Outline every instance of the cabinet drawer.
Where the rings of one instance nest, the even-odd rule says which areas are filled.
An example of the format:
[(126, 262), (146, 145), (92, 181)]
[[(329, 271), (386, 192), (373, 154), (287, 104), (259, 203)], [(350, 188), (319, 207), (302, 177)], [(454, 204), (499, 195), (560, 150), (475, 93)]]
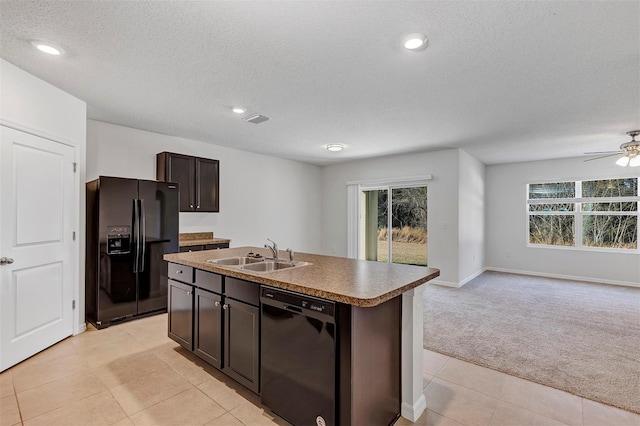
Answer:
[(254, 283), (230, 277), (225, 277), (225, 295), (228, 297), (257, 306), (259, 305), (259, 284)]
[(179, 252), (186, 252), (201, 251), (205, 248), (201, 245), (197, 245), (193, 246), (183, 246), (179, 248)]
[(214, 273), (196, 269), (195, 272), (195, 284), (196, 286), (206, 290), (221, 294), (222, 292), (222, 276)]
[(225, 248), (229, 248), (229, 243), (218, 243), (214, 244), (207, 244), (204, 246), (204, 250), (209, 250)]
[(168, 277), (175, 280), (187, 283), (193, 283), (194, 277), (193, 268), (188, 266), (181, 265), (173, 263), (168, 263)]

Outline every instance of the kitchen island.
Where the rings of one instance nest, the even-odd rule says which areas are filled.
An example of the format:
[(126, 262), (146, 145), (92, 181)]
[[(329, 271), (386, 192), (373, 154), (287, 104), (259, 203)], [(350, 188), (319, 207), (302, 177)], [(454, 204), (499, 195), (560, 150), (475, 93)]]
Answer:
[[(259, 325), (259, 289), (274, 288), (335, 302), (336, 310), (335, 332), (336, 336), (336, 424), (390, 424), (401, 414), (414, 421), (424, 409), (425, 403), (422, 393), (422, 284), (440, 275), (437, 269), (416, 266), (391, 264), (301, 253), (295, 254), (295, 263), (306, 265), (268, 272), (260, 272), (244, 269), (239, 265), (224, 265), (212, 263), (220, 259), (246, 256), (250, 253), (271, 256), (264, 248), (242, 247), (210, 251), (169, 254), (163, 257), (169, 262), (170, 304), (173, 291), (172, 284), (178, 286), (175, 294), (198, 295), (198, 291), (212, 292), (211, 305), (237, 312), (243, 309), (243, 324), (252, 324), (248, 330), (234, 333), (228, 318), (226, 330), (228, 334), (209, 346), (233, 345), (239, 335), (244, 336), (238, 344), (242, 348), (260, 346)], [(219, 357), (207, 355), (201, 357), (217, 367), (255, 392), (260, 394), (258, 355), (241, 363), (245, 367), (251, 364), (255, 366), (238, 374), (226, 360), (221, 367), (217, 365), (225, 352), (228, 357), (238, 352), (227, 348)], [(198, 355), (198, 313), (191, 309), (194, 339), (196, 343), (185, 341), (180, 343)], [(180, 342), (172, 333), (170, 306), (169, 336)], [(207, 313), (208, 321), (224, 322)], [(289, 253), (279, 252), (279, 258), (288, 259)], [(193, 301), (192, 306), (197, 307), (198, 301)]]

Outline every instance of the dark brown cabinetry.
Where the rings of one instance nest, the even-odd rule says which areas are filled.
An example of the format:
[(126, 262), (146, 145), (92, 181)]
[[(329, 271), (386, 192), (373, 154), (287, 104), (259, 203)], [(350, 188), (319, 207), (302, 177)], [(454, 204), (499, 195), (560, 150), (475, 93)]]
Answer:
[(190, 351), (193, 350), (193, 286), (170, 279), (168, 281), (168, 310), (169, 314), (168, 329), (168, 336)]
[(259, 354), (260, 312), (258, 307), (259, 303), (259, 285), (245, 281), (227, 277), (227, 281), (228, 295), (225, 299), (225, 329), (224, 338), (225, 352), (223, 372), (253, 391), (259, 393)]
[(207, 250), (220, 249), (225, 248), (229, 248), (229, 243), (218, 243), (214, 244), (198, 245), (187, 246), (183, 246), (179, 248), (180, 253), (181, 252), (187, 252)]
[(175, 264), (169, 262), (169, 306), (168, 311), (169, 337), (207, 362), (256, 393), (259, 393), (259, 334), (260, 330), (259, 285), (249, 282)]
[(175, 182), (180, 183), (180, 212), (219, 212), (219, 161), (217, 160), (166, 152), (157, 154), (156, 179), (160, 181)]
[(200, 289), (196, 289), (195, 298), (194, 353), (218, 369), (222, 369), (222, 319), (223, 305), (222, 296), (218, 294)]

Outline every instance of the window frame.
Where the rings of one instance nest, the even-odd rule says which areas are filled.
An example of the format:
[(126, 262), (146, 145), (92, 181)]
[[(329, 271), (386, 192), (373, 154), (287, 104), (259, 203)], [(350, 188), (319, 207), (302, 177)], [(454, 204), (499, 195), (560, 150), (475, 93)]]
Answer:
[[(525, 201), (526, 219), (525, 223), (526, 233), (526, 247), (536, 248), (603, 252), (612, 253), (625, 253), (636, 254), (640, 253), (640, 177), (632, 176), (623, 177), (543, 180), (532, 182), (527, 182), (525, 186)], [(595, 247), (583, 245), (583, 225), (585, 216), (635, 216), (637, 221), (636, 230), (636, 249), (628, 249), (613, 247)], [(574, 216), (574, 245), (568, 246), (530, 243), (530, 216)], [(610, 197), (582, 197), (582, 183), (587, 181), (619, 180), (622, 179), (637, 179), (636, 195), (632, 196)], [(529, 185), (557, 183), (566, 183), (573, 182), (575, 190), (575, 198), (539, 198), (533, 199), (529, 198)], [(636, 211), (584, 211), (581, 205), (592, 203), (609, 203), (612, 202), (636, 202)], [(574, 204), (573, 211), (531, 211), (529, 206), (538, 204)]]

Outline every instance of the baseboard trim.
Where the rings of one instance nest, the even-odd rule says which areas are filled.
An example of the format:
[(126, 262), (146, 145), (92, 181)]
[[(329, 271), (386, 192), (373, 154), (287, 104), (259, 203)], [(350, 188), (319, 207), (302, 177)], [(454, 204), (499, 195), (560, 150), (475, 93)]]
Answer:
[(432, 285), (436, 285), (448, 287), (452, 287), (457, 288), (461, 286), (461, 284), (453, 282), (444, 281), (440, 280), (432, 280), (427, 283), (427, 284)]
[(427, 407), (426, 403), (426, 399), (424, 395), (421, 395), (415, 403), (411, 405), (405, 402), (401, 403), (401, 416), (408, 420), (412, 422), (416, 422), (421, 415), (423, 414)]
[(466, 278), (459, 283), (458, 287), (460, 287), (477, 277), (486, 271), (487, 269), (488, 268), (484, 267), (482, 269), (471, 275)]
[(435, 279), (428, 282), (428, 284), (433, 284), (448, 287), (459, 288), (466, 284), (486, 271), (488, 269), (485, 267), (461, 281), (457, 283), (456, 282), (452, 282)]
[(487, 267), (483, 270), (490, 271), (509, 273), (524, 275), (545, 277), (578, 281), (581, 281), (597, 283), (631, 287), (640, 287), (640, 283), (622, 281), (578, 276), (567, 275), (547, 273), (503, 268), (491, 267)]
[(85, 322), (84, 322), (80, 324), (79, 323), (78, 332), (73, 335), (76, 335), (80, 334), (86, 331), (87, 327)]

